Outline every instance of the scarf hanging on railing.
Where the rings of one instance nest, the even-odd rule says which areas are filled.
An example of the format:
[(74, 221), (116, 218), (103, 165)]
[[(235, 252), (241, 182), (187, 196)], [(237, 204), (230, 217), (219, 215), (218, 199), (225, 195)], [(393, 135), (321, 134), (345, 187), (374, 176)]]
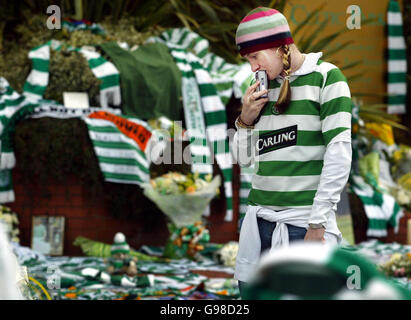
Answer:
[(406, 113), (407, 81), (406, 82), (407, 74), (407, 62), (406, 47), (404, 38), (402, 17), (399, 5), (396, 0), (390, 0), (388, 5), (387, 22), (387, 28), (388, 50), (387, 54), (388, 60), (388, 77), (387, 81), (388, 105), (388, 113), (401, 114)]

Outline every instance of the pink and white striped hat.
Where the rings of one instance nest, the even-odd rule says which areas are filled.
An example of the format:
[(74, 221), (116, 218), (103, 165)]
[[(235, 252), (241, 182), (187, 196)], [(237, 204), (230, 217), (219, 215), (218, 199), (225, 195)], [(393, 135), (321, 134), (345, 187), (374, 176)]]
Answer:
[(274, 9), (263, 7), (258, 7), (249, 12), (246, 16), (240, 23), (237, 29), (236, 36), (236, 43), (242, 57), (246, 54), (266, 49), (294, 43), (291, 34), (289, 26), (285, 16), (278, 11)]

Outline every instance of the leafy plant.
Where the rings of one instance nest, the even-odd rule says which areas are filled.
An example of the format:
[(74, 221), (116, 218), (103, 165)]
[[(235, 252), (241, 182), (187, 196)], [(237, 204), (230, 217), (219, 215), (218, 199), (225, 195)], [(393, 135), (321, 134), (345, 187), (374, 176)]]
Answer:
[(100, 91), (100, 81), (95, 77), (90, 69), (86, 60), (81, 54), (71, 51), (53, 51), (52, 49), (49, 69), (50, 75), (50, 80), (44, 95), (45, 99), (55, 100), (61, 103), (63, 102), (63, 91), (74, 92), (80, 91), (88, 93), (92, 105), (97, 105), (96, 98)]
[(387, 114), (386, 109), (386, 104), (374, 104), (370, 105), (364, 104), (360, 106), (360, 110), (359, 114), (361, 119), (365, 121), (383, 123), (387, 124), (399, 129), (405, 130), (409, 130), (408, 128), (400, 123), (401, 120), (399, 116), (392, 114)]
[[(233, 0), (229, 1), (219, 0), (165, 0), (153, 1), (147, 0), (137, 1), (121, 0), (115, 1), (101, 0), (97, 1), (63, 0), (60, 4), (63, 17), (74, 17), (113, 26), (117, 28), (116, 35), (118, 39), (119, 29), (132, 32), (136, 30), (141, 34), (150, 33), (172, 27), (185, 27), (199, 34), (210, 41), (210, 46), (213, 52), (222, 57), (229, 62), (236, 63), (243, 61), (237, 52), (234, 39), (236, 29), (240, 21), (249, 11), (258, 6), (262, 6), (275, 8), (283, 13), (290, 2), (285, 0)], [(315, 31), (308, 27), (316, 18), (324, 6), (325, 2), (310, 13), (305, 20), (292, 31), (293, 36), (303, 52), (323, 50), (324, 46), (329, 44), (337, 39), (339, 35), (347, 31), (346, 28), (325, 37), (319, 36), (321, 30), (327, 27), (328, 19), (319, 25)], [(54, 1), (25, 1), (15, 5), (15, 10), (23, 13), (19, 15), (24, 17), (30, 21), (27, 11), (41, 13), (44, 38), (54, 30), (44, 30), (45, 17), (45, 9)], [(351, 42), (345, 42), (324, 55), (332, 55), (346, 47)], [(347, 69), (356, 65), (347, 65)], [(363, 21), (363, 25), (370, 21)], [(129, 20), (120, 20), (125, 18)]]

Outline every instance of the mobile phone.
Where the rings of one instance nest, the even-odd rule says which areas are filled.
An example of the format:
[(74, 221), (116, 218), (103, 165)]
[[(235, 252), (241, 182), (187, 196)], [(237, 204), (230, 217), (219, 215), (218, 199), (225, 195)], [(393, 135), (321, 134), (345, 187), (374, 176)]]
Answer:
[[(265, 70), (257, 70), (255, 74), (255, 79), (260, 82), (259, 85), (256, 90), (258, 92), (264, 90), (268, 90), (268, 83), (267, 74)], [(265, 94), (260, 97), (262, 98), (267, 98), (268, 96), (269, 95)]]

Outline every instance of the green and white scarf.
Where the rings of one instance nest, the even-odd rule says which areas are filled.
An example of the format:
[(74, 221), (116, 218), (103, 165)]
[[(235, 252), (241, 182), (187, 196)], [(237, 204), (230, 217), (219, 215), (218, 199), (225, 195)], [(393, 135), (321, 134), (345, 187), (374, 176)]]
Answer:
[(407, 74), (407, 61), (406, 48), (403, 30), (403, 21), (399, 5), (396, 0), (390, 0), (389, 2), (387, 16), (388, 59), (388, 83), (387, 87), (388, 95), (388, 113), (404, 114), (406, 111), (407, 81), (406, 82)]
[[(11, 169), (15, 167), (16, 162), (13, 150), (13, 137), (16, 125), (19, 121), (29, 117), (34, 118), (46, 117), (63, 118), (84, 117), (94, 112), (102, 110), (99, 108), (77, 109), (69, 109), (52, 101), (32, 99), (34, 98), (18, 94), (9, 84), (5, 78), (0, 77), (0, 139), (1, 143), (0, 182), (0, 203), (14, 202), (15, 198), (12, 183)], [(107, 108), (108, 112), (119, 113), (120, 109), (113, 109)]]
[[(400, 218), (403, 216), (403, 211), (394, 198), (379, 187), (375, 177), (369, 171), (366, 182), (360, 174), (360, 163), (365, 160), (370, 151), (369, 146), (370, 142), (363, 136), (358, 134), (358, 132), (352, 132), (352, 140), (353, 158), (349, 181), (350, 190), (359, 197), (363, 205), (365, 213), (369, 221), (367, 232), (367, 236), (376, 237), (383, 237), (387, 235), (387, 228), (389, 225), (393, 227), (395, 232), (398, 232)], [(363, 120), (359, 116), (360, 108), (357, 104), (353, 103), (352, 114), (352, 126), (364, 126)], [(384, 160), (383, 152), (375, 149)], [(366, 170), (363, 169), (363, 175)], [(389, 149), (386, 153), (389, 154)]]
[(25, 97), (20, 95), (12, 89), (6, 79), (0, 76), (0, 139), (1, 143), (0, 164), (0, 203), (14, 202), (15, 196), (12, 186), (12, 177), (11, 170), (15, 165), (15, 157), (12, 148), (12, 139), (11, 137), (14, 130), (15, 123), (20, 119), (25, 117), (26, 113), (31, 113), (35, 106)]
[(67, 29), (68, 32), (72, 32), (82, 30), (88, 30), (96, 34), (105, 35), (105, 32), (103, 27), (99, 24), (93, 23), (89, 23), (89, 24), (82, 21), (70, 22), (72, 21), (64, 20), (62, 24), (63, 29)]
[[(102, 57), (99, 52), (84, 48), (78, 48), (68, 47), (68, 50), (80, 52), (85, 57), (92, 72), (101, 81), (100, 88), (100, 103), (103, 108), (107, 108), (110, 103), (115, 106), (119, 106), (121, 103), (120, 76), (118, 71), (114, 64)], [(32, 69), (24, 85), (24, 95), (34, 101), (41, 99), (43, 97), (49, 81), (49, 72), (50, 48), (58, 51), (61, 50), (61, 42), (54, 40), (50, 41), (31, 50), (28, 55), (32, 62)]]
[(0, 124), (1, 146), (1, 156), (0, 169), (12, 169), (15, 165), (15, 160), (10, 143), (10, 140), (4, 141), (5, 134), (4, 133), (12, 118), (19, 109), (25, 106), (31, 105), (30, 100), (23, 96), (19, 94), (11, 87), (6, 79), (0, 76)]
[[(192, 161), (191, 168), (192, 172), (198, 172), (203, 177), (213, 173), (211, 154), (207, 139), (206, 126), (202, 108), (201, 97), (193, 69), (190, 62), (196, 57), (193, 54), (185, 50), (170, 42), (166, 42), (158, 38), (151, 38), (151, 42), (159, 41), (165, 43), (170, 49), (171, 54), (175, 60), (176, 64), (181, 71), (182, 79), (182, 92), (184, 111), (186, 126), (186, 135), (190, 142), (190, 149)], [(210, 207), (207, 207), (204, 213), (205, 217), (210, 214)]]
[(352, 173), (350, 177), (350, 188), (361, 200), (363, 204), (365, 212), (369, 220), (368, 225), (367, 236), (374, 237), (383, 237), (387, 236), (387, 229), (388, 225), (392, 226), (397, 234), (399, 227), (399, 221), (403, 214), (403, 210), (391, 195), (381, 192), (365, 182), (361, 176)]
[[(174, 58), (183, 74), (183, 99), (184, 99), (184, 92), (190, 92), (191, 90), (184, 78), (184, 76), (189, 68), (194, 73), (201, 99), (201, 104), (205, 119), (208, 141), (212, 145), (215, 156), (223, 174), (227, 208), (225, 218), (226, 221), (232, 221), (233, 216), (232, 203), (232, 157), (229, 148), (227, 132), (227, 119), (225, 110), (225, 106), (232, 94), (234, 85), (234, 75), (239, 74), (236, 79), (244, 79), (245, 68), (233, 65), (226, 64), (223, 59), (208, 51), (209, 42), (196, 34), (185, 29), (170, 29), (162, 34), (160, 38), (151, 38), (147, 41), (160, 41), (168, 45)], [(190, 52), (187, 51), (193, 51), (195, 55)], [(187, 130), (191, 129), (188, 125)], [(186, 104), (184, 104), (186, 110)]]
[(126, 275), (111, 275), (108, 273), (95, 268), (88, 267), (81, 270), (81, 275), (85, 277), (89, 281), (95, 280), (107, 284), (111, 284), (116, 286), (132, 288), (135, 287), (142, 287), (153, 286), (155, 278), (154, 275), (149, 275), (130, 277)]
[[(143, 183), (149, 182), (150, 176), (149, 172), (150, 162), (155, 160), (156, 155), (158, 156), (165, 147), (166, 143), (164, 139), (155, 131), (153, 131), (145, 151), (141, 149), (136, 141), (125, 135), (120, 131), (116, 124), (108, 120), (100, 119), (85, 118), (84, 120), (88, 127), (89, 133), (99, 165), (105, 180), (110, 182), (141, 185)], [(127, 117), (128, 120), (142, 126), (151, 132), (151, 127), (145, 122), (141, 120)], [(153, 147), (155, 149), (155, 156)]]
[(223, 104), (226, 106), (233, 93), (236, 98), (241, 98), (244, 94), (249, 85), (250, 80), (253, 76), (249, 63), (244, 63), (239, 65), (227, 63), (224, 59), (209, 51), (209, 44), (207, 40), (194, 33), (185, 28), (176, 28), (174, 29), (169, 29), (161, 35), (162, 38), (189, 50), (195, 53), (196, 56), (201, 59), (201, 63), (204, 68), (206, 68), (210, 75)]
[(179, 49), (172, 49), (171, 53), (182, 74), (183, 101), (184, 107), (184, 111), (187, 129), (187, 134), (189, 138), (193, 164), (192, 165), (192, 172), (200, 172), (200, 176), (204, 176), (213, 172), (210, 150), (207, 141), (205, 120), (202, 109), (201, 96), (193, 70), (190, 61), (196, 57), (185, 50)]

